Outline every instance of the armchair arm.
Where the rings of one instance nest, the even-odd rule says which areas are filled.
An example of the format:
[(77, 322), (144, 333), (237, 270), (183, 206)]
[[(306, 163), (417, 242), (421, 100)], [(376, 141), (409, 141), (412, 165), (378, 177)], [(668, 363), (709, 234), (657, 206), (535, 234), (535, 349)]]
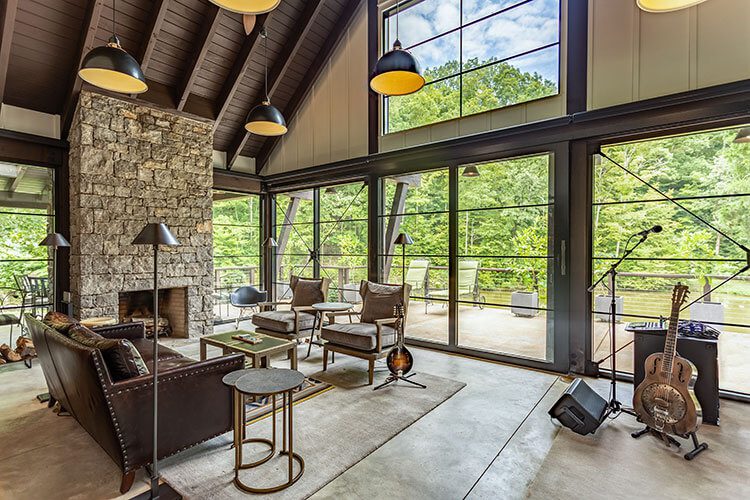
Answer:
[(359, 316), (362, 312), (352, 309), (345, 311), (331, 312), (326, 314), (330, 324), (335, 324), (335, 317), (351, 317), (352, 315)]
[(291, 307), (291, 302), (283, 301), (276, 301), (274, 302), (259, 302), (258, 305), (259, 306), (261, 311), (266, 311), (270, 310), (275, 307), (281, 305), (290, 305)]
[[(291, 308), (294, 314), (294, 328), (295, 334), (299, 335), (300, 331), (300, 313), (304, 312), (311, 313), (315, 314), (315, 309), (310, 306), (296, 306)], [(315, 322), (314, 320), (313, 327), (314, 327)]]
[[(227, 373), (244, 368), (244, 356), (239, 353), (198, 362), (159, 373), (159, 445), (158, 456), (162, 458), (224, 433), (233, 428), (231, 388), (223, 384), (222, 379)], [(125, 458), (125, 471), (132, 470), (151, 462), (152, 414), (153, 382), (152, 375), (143, 375), (112, 384), (106, 389), (108, 399), (111, 404), (110, 411), (119, 426), (119, 443)]]
[(382, 348), (382, 329), (384, 325), (388, 325), (396, 323), (400, 319), (395, 317), (390, 318), (385, 318), (374, 320), (374, 324), (376, 325), (376, 351), (380, 352)]
[(116, 325), (96, 327), (91, 330), (106, 338), (113, 339), (124, 339), (133, 340), (145, 338), (146, 334), (145, 326), (143, 322), (131, 322), (127, 323), (121, 323)]

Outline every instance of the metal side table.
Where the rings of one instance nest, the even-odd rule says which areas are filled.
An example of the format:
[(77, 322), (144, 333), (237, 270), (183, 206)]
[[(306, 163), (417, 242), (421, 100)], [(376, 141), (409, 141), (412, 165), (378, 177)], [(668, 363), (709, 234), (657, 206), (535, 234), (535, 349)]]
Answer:
[[(253, 493), (270, 493), (280, 491), (294, 484), (304, 473), (304, 461), (300, 455), (294, 452), (293, 443), (293, 391), (304, 382), (304, 375), (296, 370), (255, 368), (234, 371), (223, 378), (223, 383), (233, 388), (234, 418), (235, 475), (234, 480), (236, 486), (245, 491)], [(276, 453), (276, 397), (282, 395), (282, 445), (279, 455), (288, 455), (288, 481), (275, 486), (262, 488), (254, 487), (244, 484), (239, 477), (239, 470), (258, 467), (270, 460)], [(270, 396), (272, 400), (272, 438), (250, 438), (246, 437), (245, 412), (245, 396)], [(263, 443), (269, 446), (270, 450), (266, 456), (254, 462), (243, 463), (243, 447), (244, 443)], [(294, 460), (299, 464), (299, 471), (294, 475)]]

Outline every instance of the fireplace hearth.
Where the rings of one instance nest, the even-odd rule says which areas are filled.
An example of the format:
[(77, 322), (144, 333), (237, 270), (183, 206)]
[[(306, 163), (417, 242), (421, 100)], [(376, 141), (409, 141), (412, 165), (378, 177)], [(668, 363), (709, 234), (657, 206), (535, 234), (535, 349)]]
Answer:
[[(187, 287), (169, 288), (159, 290), (159, 319), (157, 323), (158, 335), (184, 338), (188, 338)], [(119, 293), (119, 322), (128, 322), (143, 321), (146, 328), (147, 337), (153, 336), (154, 327), (153, 290), (138, 290)]]

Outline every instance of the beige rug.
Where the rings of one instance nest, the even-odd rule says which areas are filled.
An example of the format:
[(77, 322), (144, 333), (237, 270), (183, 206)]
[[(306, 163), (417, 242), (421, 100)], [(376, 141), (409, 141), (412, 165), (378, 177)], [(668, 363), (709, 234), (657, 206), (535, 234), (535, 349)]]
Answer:
[[(528, 497), (536, 499), (567, 498), (605, 498), (640, 499), (648, 497), (661, 498), (702, 498), (709, 499), (750, 498), (750, 482), (747, 475), (750, 470), (750, 431), (747, 405), (730, 401), (721, 401), (721, 427), (705, 425), (700, 428), (699, 437), (709, 444), (709, 448), (690, 462), (683, 458), (684, 453), (692, 449), (691, 443), (684, 440), (679, 451), (674, 447), (668, 448), (659, 440), (649, 435), (634, 439), (629, 434), (644, 427), (632, 417), (623, 414), (614, 421), (609, 421), (592, 436), (580, 436), (566, 429), (561, 430), (528, 492)], [(731, 433), (722, 433), (722, 429), (731, 429)]]
[[(295, 406), (294, 415), (295, 443), (294, 448), (305, 460), (305, 472), (295, 485), (271, 497), (295, 499), (307, 498), (464, 387), (464, 383), (422, 373), (417, 374), (415, 379), (427, 385), (427, 390), (404, 385), (395, 385), (376, 391), (361, 382), (367, 378), (360, 366), (350, 368), (342, 364), (325, 372), (315, 373), (312, 377), (336, 385), (334, 389)], [(228, 433), (162, 462), (162, 477), (186, 498), (204, 499), (248, 498), (248, 494), (242, 492), (233, 485), (234, 452), (230, 448), (233, 434)], [(278, 456), (256, 469), (241, 471), (241, 477), (245, 483), (263, 487), (283, 482), (286, 477), (286, 458)], [(248, 426), (248, 436), (270, 437), (270, 422), (267, 418)], [(246, 461), (251, 461), (267, 452), (267, 448), (249, 444), (245, 446)], [(386, 375), (382, 373), (376, 377), (376, 383)]]

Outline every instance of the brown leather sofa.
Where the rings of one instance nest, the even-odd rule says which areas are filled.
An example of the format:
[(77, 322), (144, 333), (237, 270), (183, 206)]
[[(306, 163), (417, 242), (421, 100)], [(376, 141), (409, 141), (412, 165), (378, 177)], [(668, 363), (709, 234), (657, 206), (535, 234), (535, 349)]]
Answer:
[[(148, 374), (113, 382), (100, 350), (84, 346), (46, 325), (30, 315), (26, 315), (26, 321), (34, 342), (51, 397), (73, 416), (110, 456), (123, 472), (120, 492), (125, 494), (132, 485), (136, 470), (152, 461), (152, 375)], [(231, 392), (222, 382), (223, 375), (244, 367), (244, 356), (237, 354), (201, 361), (192, 360), (171, 349), (160, 345), (158, 358), (159, 380), (159, 458), (166, 457), (231, 430), (233, 426)], [(151, 372), (153, 367), (152, 341), (145, 338), (143, 323), (128, 323), (115, 326), (96, 329), (96, 333), (108, 338), (127, 338), (136, 347)]]

